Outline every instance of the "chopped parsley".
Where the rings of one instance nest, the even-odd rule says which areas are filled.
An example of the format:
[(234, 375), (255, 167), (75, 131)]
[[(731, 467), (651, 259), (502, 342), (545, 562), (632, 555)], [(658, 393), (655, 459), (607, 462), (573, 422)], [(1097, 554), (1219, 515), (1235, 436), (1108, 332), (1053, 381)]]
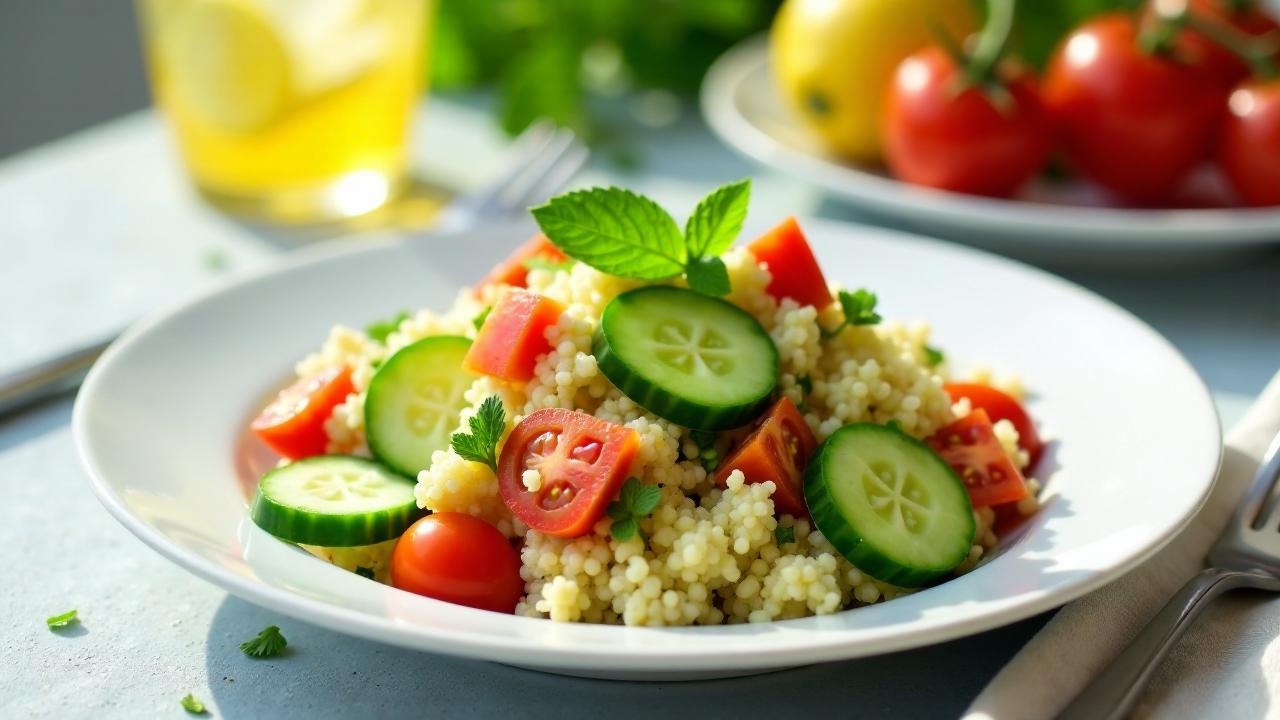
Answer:
[(388, 336), (397, 330), (399, 326), (402, 322), (411, 316), (408, 312), (402, 310), (389, 319), (373, 322), (366, 326), (365, 333), (372, 339), (380, 343), (385, 343)]
[(47, 627), (50, 629), (58, 629), (65, 628), (74, 623), (78, 623), (78, 612), (75, 608), (64, 613), (46, 618)]
[(831, 330), (822, 329), (821, 334), (825, 337), (833, 337), (849, 326), (868, 325), (878, 324), (883, 319), (875, 310), (877, 302), (877, 295), (865, 289), (859, 289), (851, 293), (843, 290), (838, 293), (838, 299), (846, 320)]
[(945, 362), (945, 355), (942, 350), (928, 345), (923, 346), (924, 359), (930, 367), (936, 367)]
[(472, 323), (477, 332), (481, 329), (483, 325), (493, 310), (493, 305), (487, 306), (473, 318)]
[(496, 395), (492, 395), (483, 402), (477, 412), (469, 420), (470, 433), (457, 432), (451, 436), (451, 445), (456, 454), (467, 460), (487, 465), (496, 472), (497, 458), (496, 448), (505, 428), (505, 410), (500, 398)]
[(207, 714), (207, 710), (204, 704), (192, 694), (189, 693), (180, 700), (181, 707), (189, 713), (199, 715)]
[(775, 533), (776, 545), (781, 546), (796, 542), (795, 527), (778, 525), (775, 529)]
[(270, 625), (263, 630), (254, 638), (244, 642), (240, 646), (241, 651), (250, 657), (259, 659), (275, 657), (283, 653), (287, 645), (287, 639), (282, 635), (278, 626)]

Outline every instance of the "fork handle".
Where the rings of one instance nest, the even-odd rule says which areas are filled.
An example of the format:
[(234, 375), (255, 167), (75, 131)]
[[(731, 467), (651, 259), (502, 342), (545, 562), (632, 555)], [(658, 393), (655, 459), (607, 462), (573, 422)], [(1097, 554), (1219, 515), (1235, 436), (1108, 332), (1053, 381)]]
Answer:
[(1280, 592), (1280, 580), (1261, 574), (1208, 567), (1181, 588), (1133, 640), (1072, 702), (1060, 716), (1060, 720), (1118, 720), (1127, 716), (1146, 686), (1153, 672), (1176, 642), (1212, 599), (1227, 591), (1242, 587), (1252, 587)]

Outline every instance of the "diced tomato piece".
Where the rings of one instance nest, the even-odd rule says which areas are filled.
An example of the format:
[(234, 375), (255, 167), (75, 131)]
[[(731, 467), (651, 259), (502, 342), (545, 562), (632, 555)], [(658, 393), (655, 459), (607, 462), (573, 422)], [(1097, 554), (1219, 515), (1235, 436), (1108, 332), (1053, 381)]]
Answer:
[(830, 305), (833, 300), (821, 269), (803, 233), (794, 217), (790, 217), (750, 244), (748, 248), (758, 261), (766, 264), (773, 277), (766, 291), (776, 299), (791, 298), (801, 305), (812, 305), (820, 309)]
[[(603, 514), (628, 475), (639, 444), (639, 436), (634, 430), (575, 411), (558, 408), (539, 409), (525, 417), (512, 431), (503, 448), (498, 466), (500, 492), (505, 504), (525, 525), (540, 532), (562, 537), (575, 537), (588, 533)], [(530, 490), (523, 481), (526, 470), (536, 470), (540, 478), (536, 490)]]
[(776, 402), (750, 435), (741, 442), (718, 467), (715, 477), (716, 482), (723, 486), (734, 469), (744, 472), (746, 483), (757, 483), (772, 480), (777, 488), (772, 496), (777, 511), (799, 517), (808, 517), (803, 492), (803, 473), (817, 446), (816, 438), (791, 400), (784, 396)]
[(567, 259), (564, 253), (558, 248), (542, 233), (538, 233), (519, 247), (508, 257), (493, 267), (490, 271), (476, 286), (477, 292), (488, 285), (499, 284), (521, 287), (526, 287), (528, 270), (523, 263), (533, 258), (542, 258), (554, 262), (560, 262)]
[(950, 383), (943, 386), (954, 402), (962, 398), (968, 398), (973, 407), (984, 409), (993, 424), (1003, 419), (1010, 421), (1019, 433), (1019, 447), (1027, 452), (1030, 460), (1029, 468), (1035, 465), (1043, 449), (1043, 444), (1039, 437), (1034, 423), (1022, 405), (1015, 399), (1006, 393), (984, 384), (958, 383)]
[(1028, 489), (1022, 475), (1012, 462), (995, 436), (990, 419), (985, 410), (977, 407), (966, 416), (937, 431), (927, 442), (955, 471), (963, 481), (975, 508), (1019, 501), (1028, 495)]
[(336, 406), (343, 402), (354, 390), (349, 367), (329, 369), (301, 379), (283, 390), (250, 424), (252, 431), (273, 450), (286, 458), (297, 459), (325, 453), (328, 440), (324, 425)]
[(548, 353), (552, 347), (546, 336), (547, 328), (557, 323), (565, 308), (558, 301), (521, 289), (512, 289), (498, 301), (480, 329), (463, 362), (467, 370), (509, 381), (529, 381), (533, 376), (538, 356)]

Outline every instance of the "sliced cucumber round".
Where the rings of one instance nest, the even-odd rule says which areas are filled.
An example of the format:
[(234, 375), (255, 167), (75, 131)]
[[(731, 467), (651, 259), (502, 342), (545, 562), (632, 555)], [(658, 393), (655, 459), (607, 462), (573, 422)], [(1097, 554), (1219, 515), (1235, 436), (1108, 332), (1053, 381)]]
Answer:
[(389, 470), (378, 463), (358, 457), (332, 455), (307, 458), (268, 472), (260, 479), (251, 510), (252, 520), (266, 532), (289, 542), (330, 547), (360, 546), (383, 542), (397, 537), (425, 512), (417, 507), (414, 495), (414, 482)]
[(778, 351), (765, 330), (751, 315), (726, 301), (681, 288), (653, 286), (622, 293), (606, 306), (592, 346), (600, 370), (627, 396), (652, 413), (683, 426), (702, 430), (719, 431), (746, 425), (767, 407), (778, 379)]
[(420, 340), (398, 350), (378, 368), (369, 385), (364, 406), (366, 439), (372, 454), (387, 466), (408, 477), (413, 477), (430, 466), (432, 454), (449, 446), (451, 435), (459, 425), (461, 412), (468, 404), (463, 395), (477, 377), (461, 367), (471, 343), (467, 338), (452, 336), (435, 336)]
[(948, 573), (968, 557), (976, 530), (972, 507), (962, 481), (948, 465), (925, 444), (892, 427), (868, 423), (843, 426), (830, 436), (816, 452), (805, 474), (804, 493), (807, 506), (818, 529), (843, 556), (862, 571), (879, 580), (903, 587), (917, 587)]

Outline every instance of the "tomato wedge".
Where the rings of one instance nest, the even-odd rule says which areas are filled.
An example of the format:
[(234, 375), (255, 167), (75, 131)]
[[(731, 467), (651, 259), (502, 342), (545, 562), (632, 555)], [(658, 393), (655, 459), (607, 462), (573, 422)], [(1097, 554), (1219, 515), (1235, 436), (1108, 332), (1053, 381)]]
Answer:
[(830, 305), (833, 301), (823, 274), (803, 233), (794, 217), (789, 217), (780, 224), (747, 246), (758, 262), (766, 263), (773, 277), (766, 291), (776, 299), (790, 298), (802, 305), (812, 305), (820, 309)]
[(997, 505), (1019, 501), (1027, 496), (1028, 491), (1024, 478), (1012, 462), (995, 436), (989, 416), (984, 409), (976, 408), (969, 414), (941, 429), (926, 441), (953, 469), (963, 481), (975, 508)]
[(289, 459), (297, 459), (325, 453), (328, 438), (323, 425), (338, 405), (354, 390), (349, 366), (326, 370), (300, 379), (280, 392), (277, 396), (250, 424), (250, 428), (259, 438), (276, 452)]
[[(598, 419), (584, 413), (558, 408), (539, 409), (525, 417), (512, 431), (503, 448), (498, 465), (500, 492), (507, 507), (527, 526), (542, 533), (563, 537), (576, 537), (589, 532), (615, 497), (628, 474), (640, 441), (635, 430)], [(524, 473), (528, 470), (536, 470), (540, 478), (535, 491), (526, 486)]]
[(547, 328), (557, 323), (565, 308), (558, 301), (521, 289), (512, 289), (500, 299), (484, 322), (462, 363), (467, 370), (509, 381), (529, 381), (533, 376), (538, 356), (550, 352), (551, 344), (546, 337)]
[(1043, 450), (1043, 444), (1039, 437), (1034, 423), (1026, 411), (1018, 401), (1009, 395), (988, 385), (972, 383), (948, 383), (944, 387), (954, 403), (961, 398), (968, 398), (973, 407), (984, 409), (993, 424), (1001, 420), (1010, 420), (1019, 434), (1019, 447), (1027, 452), (1030, 459), (1029, 468), (1034, 466)]
[(772, 498), (777, 511), (799, 517), (808, 517), (803, 492), (803, 473), (817, 446), (817, 440), (791, 400), (784, 396), (777, 401), (759, 422), (755, 430), (736, 447), (720, 465), (715, 476), (716, 482), (722, 487), (733, 470), (742, 470), (747, 483), (757, 483), (772, 480), (776, 487)]
[(538, 233), (515, 250), (505, 259), (493, 267), (490, 271), (476, 286), (477, 294), (481, 288), (495, 284), (526, 287), (528, 270), (525, 266), (525, 262), (533, 258), (542, 258), (554, 262), (564, 261), (568, 258), (543, 233)]

